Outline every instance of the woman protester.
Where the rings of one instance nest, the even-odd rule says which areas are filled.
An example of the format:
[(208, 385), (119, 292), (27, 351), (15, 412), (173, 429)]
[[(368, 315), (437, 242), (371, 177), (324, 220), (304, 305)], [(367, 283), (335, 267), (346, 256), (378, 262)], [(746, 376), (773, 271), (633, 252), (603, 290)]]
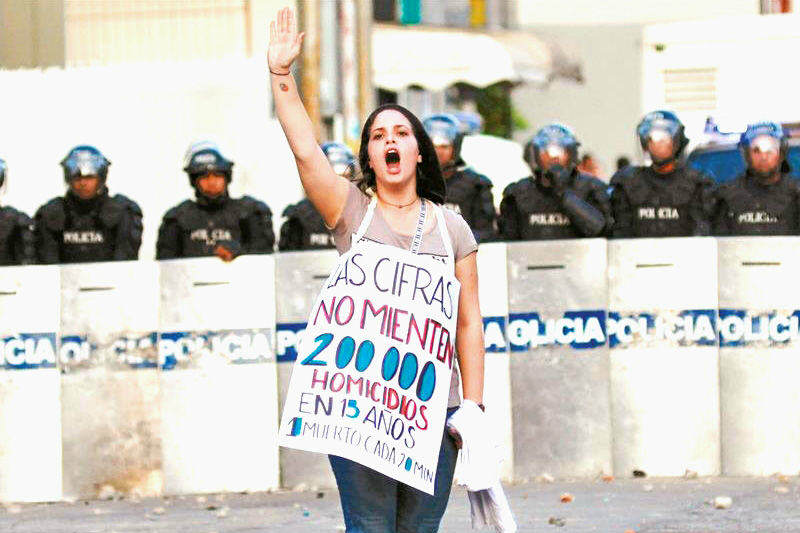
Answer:
[[(268, 60), (275, 111), (293, 153), (305, 193), (333, 231), (340, 262), (323, 289), (315, 307), (325, 312), (326, 291), (349, 280), (336, 272), (345, 272), (349, 261), (352, 281), (355, 257), (374, 257), (380, 254), (400, 254), (407, 263), (417, 264), (417, 281), (422, 268), (430, 275), (452, 276), (460, 286), (453, 301), (454, 338), (457, 363), (446, 370), (450, 383), (449, 398), (446, 387), (440, 396), (441, 406), (428, 405), (430, 427), (436, 427), (433, 411), (441, 412), (438, 456), (432, 495), (349, 459), (333, 454), (339, 442), (304, 448), (327, 452), (337, 482), (347, 531), (355, 533), (412, 532), (437, 532), (448, 500), (458, 454), (453, 436), (444, 429), (444, 417), (453, 415), (478, 435), (485, 424), (482, 408), (484, 360), (482, 321), (479, 308), (476, 256), (477, 244), (469, 227), (460, 215), (441, 208), (446, 190), (434, 148), (419, 119), (400, 105), (383, 105), (371, 113), (364, 124), (358, 156), (363, 175), (353, 183), (335, 174), (313, 135), (312, 123), (304, 108), (290, 70), (301, 49), (304, 34), (297, 32), (294, 12), (285, 7), (271, 24)], [(327, 386), (328, 370), (348, 364), (353, 354), (352, 344), (341, 362), (342, 340), (334, 362), (321, 355), (301, 353), (292, 375), (289, 398), (302, 365), (331, 365), (312, 368), (327, 371), (315, 375), (315, 386)], [(343, 417), (369, 419), (364, 416), (371, 403), (358, 398), (342, 405)], [(308, 429), (298, 417), (287, 419), (288, 399), (283, 413), (293, 435), (303, 435)], [(362, 360), (362, 346), (372, 347), (372, 341), (363, 341), (356, 357), (356, 367), (372, 361), (372, 352)], [(429, 397), (421, 376), (416, 391), (420, 399)], [(426, 304), (448, 311), (442, 301), (426, 297)], [(281, 445), (291, 440), (282, 421)], [(318, 335), (319, 348), (333, 336)], [(405, 418), (409, 418), (411, 400), (405, 404)], [(348, 441), (356, 441), (356, 432), (348, 431)], [(379, 398), (373, 383), (371, 401)], [(418, 408), (415, 428), (408, 431), (421, 428)], [(410, 457), (402, 469), (409, 471)], [(459, 399), (459, 380), (464, 400)], [(435, 358), (424, 366), (438, 364)], [(382, 341), (374, 335), (375, 344)]]

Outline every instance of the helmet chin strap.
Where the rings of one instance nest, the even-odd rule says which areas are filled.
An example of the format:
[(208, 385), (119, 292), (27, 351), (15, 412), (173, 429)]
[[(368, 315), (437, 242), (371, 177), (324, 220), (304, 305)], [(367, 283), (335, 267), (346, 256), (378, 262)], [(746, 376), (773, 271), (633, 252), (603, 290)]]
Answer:
[(445, 177), (450, 177), (454, 173), (458, 166), (458, 161), (454, 158), (442, 165), (441, 166), (441, 171)]
[(750, 168), (749, 170), (756, 179), (760, 182), (765, 183), (769, 183), (775, 180), (780, 174), (780, 164), (777, 167), (769, 171), (764, 172), (760, 171)]
[(227, 189), (223, 191), (220, 195), (213, 197), (207, 195), (202, 192), (199, 187), (195, 186), (195, 193), (197, 201), (202, 205), (208, 205), (206, 206), (216, 207), (222, 205), (228, 198), (228, 193)]
[(649, 153), (652, 163), (653, 167), (657, 170), (661, 170), (674, 164), (678, 159), (678, 153), (673, 153), (670, 157), (657, 159), (652, 153)]

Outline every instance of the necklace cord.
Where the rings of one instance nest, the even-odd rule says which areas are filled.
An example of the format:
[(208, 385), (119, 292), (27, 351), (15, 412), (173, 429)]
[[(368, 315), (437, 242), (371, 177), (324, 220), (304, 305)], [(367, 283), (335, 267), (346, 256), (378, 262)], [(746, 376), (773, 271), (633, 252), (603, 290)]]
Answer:
[(407, 207), (413, 205), (416, 201), (420, 199), (420, 197), (418, 196), (408, 203), (404, 204), (395, 204), (387, 201), (380, 197), (376, 190), (376, 194), (381, 201), (382, 202), (388, 205), (399, 209)]

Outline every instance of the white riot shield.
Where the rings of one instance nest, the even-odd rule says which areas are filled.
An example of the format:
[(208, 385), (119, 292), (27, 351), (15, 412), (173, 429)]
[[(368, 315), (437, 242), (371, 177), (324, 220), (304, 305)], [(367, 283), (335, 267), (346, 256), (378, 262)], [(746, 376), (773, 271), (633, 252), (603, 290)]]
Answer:
[(511, 387), (513, 406), (514, 472), (516, 477), (530, 477), (548, 473), (557, 477), (585, 477), (611, 472), (611, 433), (608, 383), (609, 359), (605, 328), (607, 294), (606, 287), (606, 241), (602, 239), (577, 239), (571, 240), (513, 243), (508, 245), (508, 271), (509, 319), (507, 335), (511, 353)]
[(800, 468), (800, 346), (800, 285), (796, 282), (800, 270), (799, 239), (795, 237), (738, 237), (718, 239), (719, 263), (719, 315), (722, 469), (723, 474), (739, 476), (766, 476), (777, 472), (796, 473)]
[(56, 336), (59, 324), (59, 267), (24, 266), (0, 268), (0, 501), (16, 501), (35, 502), (60, 500), (62, 496), (61, 419), (59, 378), (56, 362), (57, 343)]
[(505, 334), (508, 316), (507, 250), (505, 243), (488, 243), (480, 245), (477, 257), (479, 288), (479, 298), (484, 328), (485, 362), (484, 381), (484, 405), (492, 427), (490, 431), (500, 446), (501, 466), (501, 478), (506, 481), (513, 481), (513, 449), (511, 387), (509, 367), (509, 352)]
[(109, 486), (120, 492), (146, 496), (159, 496), (162, 489), (159, 390), (157, 363), (157, 338), (159, 295), (158, 267), (155, 262), (129, 261), (67, 265), (61, 267), (61, 323), (60, 336), (61, 400), (63, 427), (63, 479), (64, 495), (71, 498), (94, 498), (105, 487)]
[[(339, 253), (335, 250), (280, 253), (276, 257), (276, 352), (278, 364), (278, 377), (279, 405), (282, 411), (297, 353), (296, 349), (306, 327), (307, 318), (325, 280), (336, 265)], [(335, 487), (335, 480), (328, 461), (327, 456), (285, 447), (280, 447), (281, 485), (289, 489), (301, 486), (322, 488)]]
[(274, 262), (273, 256), (241, 256), (229, 264), (214, 258), (185, 259), (161, 262), (161, 305), (159, 355), (161, 369), (164, 492), (169, 494), (267, 490), (279, 486), (277, 432), (277, 382), (274, 353), (275, 297)]
[(712, 238), (662, 238), (609, 241), (609, 309), (608, 332), (611, 355), (611, 393), (615, 476), (631, 476), (635, 470), (656, 476), (680, 476), (688, 470), (704, 475), (715, 475), (720, 473), (719, 398), (718, 348), (715, 329), (717, 302), (717, 268), (716, 241)]

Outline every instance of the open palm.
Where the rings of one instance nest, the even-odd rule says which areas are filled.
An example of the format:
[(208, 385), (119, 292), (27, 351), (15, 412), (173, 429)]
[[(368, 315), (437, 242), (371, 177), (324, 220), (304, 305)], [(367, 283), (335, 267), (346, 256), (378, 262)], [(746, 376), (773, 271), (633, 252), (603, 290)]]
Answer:
[(304, 33), (297, 33), (297, 24), (294, 11), (288, 7), (280, 10), (277, 15), (277, 21), (270, 21), (270, 38), (268, 52), (268, 65), (270, 69), (275, 72), (288, 72), (292, 64), (300, 53)]

